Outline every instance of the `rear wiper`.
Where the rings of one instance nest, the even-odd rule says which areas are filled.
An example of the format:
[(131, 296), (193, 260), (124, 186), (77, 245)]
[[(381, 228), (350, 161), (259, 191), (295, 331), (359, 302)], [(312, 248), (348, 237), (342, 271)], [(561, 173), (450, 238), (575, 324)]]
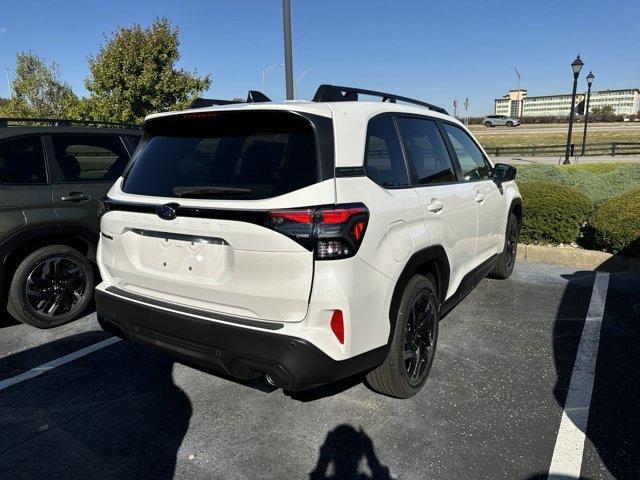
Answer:
[(223, 195), (227, 194), (231, 195), (236, 194), (248, 194), (252, 193), (251, 188), (214, 186), (177, 186), (172, 189), (174, 195), (180, 197), (184, 197), (212, 195)]

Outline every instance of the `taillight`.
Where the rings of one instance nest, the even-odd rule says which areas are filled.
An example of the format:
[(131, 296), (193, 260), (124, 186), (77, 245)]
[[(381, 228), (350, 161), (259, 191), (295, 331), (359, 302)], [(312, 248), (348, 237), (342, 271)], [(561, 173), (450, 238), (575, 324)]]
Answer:
[(268, 212), (266, 226), (286, 235), (292, 238), (305, 247), (314, 251), (316, 259), (324, 260), (350, 257), (356, 253), (363, 239), (367, 224), (369, 215), (368, 209), (362, 204), (338, 205), (334, 207), (317, 207), (300, 209), (273, 210)]

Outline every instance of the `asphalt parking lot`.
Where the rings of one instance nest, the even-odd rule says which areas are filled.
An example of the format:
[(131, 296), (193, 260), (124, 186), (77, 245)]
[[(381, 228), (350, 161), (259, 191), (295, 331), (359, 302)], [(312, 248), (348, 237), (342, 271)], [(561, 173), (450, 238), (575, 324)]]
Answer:
[[(260, 381), (243, 384), (182, 365), (155, 351), (118, 341), (61, 365), (50, 362), (110, 338), (99, 330), (94, 315), (54, 330), (41, 331), (5, 320), (0, 333), (0, 479), (66, 478), (207, 478), (252, 479), (256, 478), (547, 479), (552, 461), (562, 466), (577, 460), (580, 479), (640, 479), (640, 347), (640, 275), (629, 273), (600, 274), (563, 267), (521, 262), (509, 281), (486, 280), (441, 322), (438, 352), (426, 388), (410, 400), (396, 400), (375, 394), (356, 379), (302, 394), (286, 394)], [(571, 450), (571, 440), (585, 438), (583, 454)], [(597, 313), (596, 286), (600, 289), (603, 311)], [(597, 346), (597, 360), (590, 370), (588, 360)], [(584, 338), (583, 330), (599, 333), (599, 338)], [(583, 387), (593, 380), (593, 394)], [(578, 478), (569, 474), (553, 478)]]

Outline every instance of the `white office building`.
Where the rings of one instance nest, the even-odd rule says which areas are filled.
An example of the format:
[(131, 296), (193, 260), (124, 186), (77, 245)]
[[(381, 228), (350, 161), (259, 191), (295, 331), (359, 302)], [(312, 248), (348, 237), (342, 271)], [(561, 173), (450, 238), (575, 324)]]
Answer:
[[(515, 117), (548, 116), (568, 116), (571, 105), (571, 94), (563, 94), (540, 96), (528, 96), (527, 90), (511, 90), (504, 97), (494, 100), (494, 115), (507, 115)], [(592, 91), (590, 99), (590, 110), (610, 105), (613, 109), (613, 113), (620, 115), (634, 115), (640, 111), (640, 89), (632, 88), (631, 89), (613, 90)], [(576, 105), (586, 99), (586, 92), (581, 92), (576, 95)]]

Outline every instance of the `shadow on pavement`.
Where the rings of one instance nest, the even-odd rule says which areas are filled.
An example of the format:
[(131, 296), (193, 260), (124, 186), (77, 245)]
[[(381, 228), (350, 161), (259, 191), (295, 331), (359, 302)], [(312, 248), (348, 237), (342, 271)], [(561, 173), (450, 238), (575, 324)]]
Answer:
[[(0, 470), (0, 478), (62, 478), (66, 479), (85, 478), (139, 478), (170, 479), (174, 476), (177, 452), (188, 429), (192, 407), (187, 395), (174, 384), (172, 377), (173, 361), (168, 357), (133, 346), (117, 343), (66, 365), (54, 369), (41, 376), (10, 387), (0, 393)], [(1, 359), (2, 364), (17, 366), (33, 356), (50, 360), (57, 357), (49, 353), (68, 349), (65, 345), (86, 342), (86, 334), (72, 336)], [(24, 371), (34, 367), (26, 364)]]
[[(338, 426), (327, 434), (325, 441), (320, 449), (318, 461), (316, 467), (309, 475), (309, 480), (345, 480), (349, 479), (358, 480), (392, 480), (387, 466), (382, 465), (376, 455), (372, 441), (362, 429), (356, 430), (351, 425), (343, 424)], [(365, 474), (362, 470), (369, 470)], [(360, 468), (362, 465), (365, 469)]]
[[(637, 414), (637, 408), (640, 401), (640, 301), (640, 273), (610, 273), (606, 303), (600, 334), (594, 384), (590, 405), (581, 478), (590, 478), (601, 475), (599, 465), (601, 461), (614, 479), (640, 479), (640, 418)], [(554, 325), (553, 345), (557, 376), (554, 394), (559, 406), (564, 407), (566, 400), (577, 351), (589, 305), (595, 276), (593, 271), (582, 271), (562, 277), (568, 280)], [(620, 260), (615, 257), (610, 261), (606, 262), (597, 269), (609, 272), (619, 272)]]

